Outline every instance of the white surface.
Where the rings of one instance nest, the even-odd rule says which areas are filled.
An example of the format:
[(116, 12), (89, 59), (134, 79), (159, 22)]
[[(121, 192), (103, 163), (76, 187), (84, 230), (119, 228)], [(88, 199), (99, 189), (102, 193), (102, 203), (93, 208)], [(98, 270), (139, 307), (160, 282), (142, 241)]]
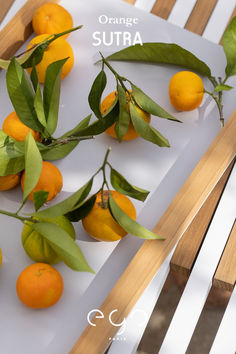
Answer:
[(147, 12), (151, 12), (152, 9), (156, 1), (157, 0), (136, 0), (135, 5), (138, 8), (143, 10)]
[(219, 43), (230, 18), (236, 5), (236, 1), (234, 0), (218, 0), (217, 4), (216, 5), (204, 31), (202, 37), (212, 41), (216, 43)]
[(231, 354), (235, 354), (236, 350), (236, 340), (235, 336), (236, 320), (236, 287), (235, 287), (230, 299), (224, 315), (219, 328), (210, 352), (210, 354), (220, 354), (224, 353)]
[[(67, 352), (86, 324), (87, 311), (91, 310), (92, 304), (99, 305), (119, 276), (142, 242), (131, 236), (122, 240), (108, 261), (109, 266), (103, 267), (96, 277), (86, 274), (73, 272), (63, 265), (57, 267), (63, 275), (65, 283), (65, 293), (56, 307), (43, 311), (32, 311), (20, 304), (15, 294), (15, 284), (18, 274), (30, 262), (20, 245), (19, 223), (1, 216), (1, 229), (0, 242), (4, 256), (4, 262), (1, 271), (0, 311), (1, 315), (0, 333), (7, 333), (1, 340), (1, 349), (7, 354), (15, 353), (20, 354), (43, 353), (58, 354)], [(184, 121), (182, 125), (152, 117), (152, 124), (171, 140), (172, 149), (161, 149), (141, 140), (119, 144), (105, 136), (100, 136), (92, 143), (84, 142), (67, 158), (57, 163), (64, 175), (64, 186), (62, 194), (57, 200), (63, 198), (83, 184), (87, 180), (100, 164), (108, 144), (112, 146), (111, 160), (115, 168), (121, 171), (134, 183), (155, 192), (143, 212), (141, 203), (135, 203), (142, 222), (147, 226), (153, 227), (219, 130), (218, 115), (214, 105), (205, 100), (201, 108), (189, 113), (175, 114)], [(76, 64), (71, 74), (63, 82), (58, 135), (75, 125), (77, 121), (89, 113), (87, 98), (90, 87), (100, 68), (93, 66), (93, 56), (99, 50), (106, 52), (108, 47), (92, 48), (92, 33), (95, 31), (128, 30), (119, 26), (103, 26), (98, 24), (98, 17), (104, 13), (111, 17), (136, 16), (140, 19), (139, 27), (131, 29), (131, 32), (140, 31), (144, 41), (161, 41), (176, 42), (192, 51), (213, 68), (213, 74), (223, 75), (225, 62), (222, 49), (192, 34), (175, 27), (156, 17), (144, 13), (120, 1), (97, 1), (93, 0), (81, 1), (65, 0), (61, 2), (73, 15), (75, 25), (84, 23), (84, 29), (71, 35), (68, 39), (75, 50)], [(170, 112), (175, 113), (168, 100), (168, 80), (179, 69), (126, 63), (113, 63), (114, 67), (121, 73), (127, 76), (159, 102)], [(90, 265), (98, 271), (111, 253), (116, 244), (93, 242), (83, 231), (81, 227), (76, 225), (77, 235), (80, 239), (79, 243)], [(0, 100), (2, 121), (12, 109), (4, 84), (4, 73), (1, 73)], [(1, 194), (1, 208), (11, 209), (18, 206), (21, 198), (21, 191), (17, 195), (13, 191)], [(226, 117), (233, 111), (235, 90), (231, 90), (227, 95), (225, 102), (225, 113)], [(109, 84), (106, 92), (115, 88), (109, 74)], [(109, 51), (115, 51), (119, 49), (115, 46), (109, 47)], [(150, 208), (155, 203), (155, 209)], [(159, 28), (156, 32), (152, 28)], [(98, 154), (94, 155), (95, 148)], [(126, 157), (123, 161), (122, 155)]]
[[(185, 353), (206, 300), (212, 285), (212, 279), (231, 230), (235, 220), (236, 210), (236, 167), (234, 167), (218, 206), (196, 261), (177, 308), (159, 352), (161, 354), (175, 354), (177, 349), (179, 354)], [(231, 323), (231, 331), (236, 328)], [(225, 350), (224, 352), (228, 354)]]

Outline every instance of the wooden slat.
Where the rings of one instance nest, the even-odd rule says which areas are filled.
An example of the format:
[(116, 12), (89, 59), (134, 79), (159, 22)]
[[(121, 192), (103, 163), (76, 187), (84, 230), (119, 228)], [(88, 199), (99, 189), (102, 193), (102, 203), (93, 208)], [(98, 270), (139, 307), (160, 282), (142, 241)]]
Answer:
[(219, 264), (213, 280), (213, 285), (222, 289), (222, 288), (226, 290), (233, 291), (234, 286), (236, 281), (236, 222), (235, 222), (233, 227), (228, 241)]
[(160, 267), (163, 262), (191, 222), (193, 218), (223, 174), (233, 159), (236, 153), (236, 109), (223, 128), (195, 168), (162, 217), (154, 229), (154, 232), (166, 239), (164, 241), (156, 240), (145, 241), (143, 245), (132, 260), (118, 281), (109, 294), (100, 308), (104, 315), (103, 321), (94, 317), (93, 322), (97, 327), (88, 326), (84, 331), (76, 343), (71, 351), (72, 354), (83, 354), (87, 352), (91, 354), (103, 353), (116, 333), (117, 327), (113, 326), (108, 320), (110, 312), (117, 308), (118, 311), (113, 314), (113, 321), (118, 324), (127, 316)]
[(186, 29), (200, 35), (202, 34), (213, 11), (217, 2), (217, 0), (198, 0), (194, 7), (190, 16), (185, 26)]
[(164, 19), (168, 19), (170, 13), (176, 1), (177, 0), (157, 0), (151, 12), (156, 15)]
[(231, 171), (234, 164), (234, 160), (227, 169), (224, 174), (211, 193), (199, 211), (186, 231), (182, 237), (176, 248), (175, 252), (171, 260), (170, 266), (172, 271), (177, 271), (184, 275), (189, 275), (191, 271), (193, 265), (198, 253), (200, 247), (202, 243), (207, 230), (209, 226), (213, 215), (223, 191), (229, 175)]
[(5, 0), (1, 2), (0, 15), (0, 24), (6, 15), (11, 6), (15, 0)]
[[(33, 31), (31, 23), (34, 13), (38, 7), (48, 2), (48, 0), (28, 0), (25, 5), (21, 8), (13, 18), (3, 29), (0, 33), (0, 41), (1, 45), (0, 50), (0, 58), (4, 59), (8, 59), (12, 57), (23, 44), (32, 33)], [(58, 2), (58, 0), (50, 0), (50, 2)]]

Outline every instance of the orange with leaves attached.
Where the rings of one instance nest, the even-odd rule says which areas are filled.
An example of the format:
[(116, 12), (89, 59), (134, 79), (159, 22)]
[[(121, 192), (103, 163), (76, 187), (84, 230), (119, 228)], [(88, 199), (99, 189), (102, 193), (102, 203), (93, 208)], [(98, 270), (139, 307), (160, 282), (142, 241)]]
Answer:
[[(82, 219), (82, 223), (84, 228), (88, 233), (89, 235), (98, 240), (103, 241), (116, 241), (122, 238), (128, 234), (118, 223), (112, 216), (108, 207), (108, 202), (109, 192), (104, 190), (103, 195), (103, 202), (101, 191), (97, 194), (95, 203), (91, 211), (86, 217)], [(116, 191), (111, 191), (113, 197), (115, 201), (122, 210), (131, 218), (135, 220), (136, 218), (136, 211), (134, 206), (130, 199), (124, 195)]]
[(20, 120), (15, 111), (14, 111), (7, 116), (3, 123), (2, 129), (7, 135), (11, 137), (17, 141), (24, 141), (29, 133), (30, 131), (33, 137), (36, 141), (40, 141), (40, 133), (36, 131), (33, 130), (27, 126)]

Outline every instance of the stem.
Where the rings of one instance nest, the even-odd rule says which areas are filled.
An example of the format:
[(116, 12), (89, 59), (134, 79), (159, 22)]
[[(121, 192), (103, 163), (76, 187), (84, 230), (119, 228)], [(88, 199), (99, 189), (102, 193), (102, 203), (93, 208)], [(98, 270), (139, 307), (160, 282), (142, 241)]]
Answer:
[(109, 147), (106, 152), (104, 159), (103, 164), (100, 169), (101, 171), (102, 169), (103, 177), (103, 182), (101, 190), (101, 194), (102, 208), (106, 209), (107, 208), (107, 204), (104, 200), (104, 188), (106, 185), (109, 191), (108, 181), (107, 183), (105, 168), (106, 170), (106, 168), (108, 157), (111, 151), (111, 147)]
[(125, 91), (126, 92), (128, 93), (131, 101), (133, 102), (133, 98), (131, 94), (124, 84), (124, 81), (129, 81), (125, 78), (120, 76), (115, 70), (108, 62), (104, 57), (101, 52), (99, 52), (102, 58), (103, 65), (105, 64), (110, 70), (114, 75), (117, 81), (119, 81), (120, 84)]
[(35, 221), (31, 218), (27, 217), (23, 217), (16, 214), (18, 213), (14, 213), (3, 210), (0, 210), (0, 214), (7, 215), (7, 216), (15, 218), (20, 220), (21, 221), (25, 222), (26, 221), (37, 222)]
[(64, 145), (70, 143), (68, 142), (79, 141), (77, 142), (84, 140), (93, 139), (93, 136), (86, 136), (80, 137), (72, 136), (68, 136), (70, 137), (56, 139), (51, 143), (45, 146), (48, 148), (49, 148), (59, 145)]
[[(204, 89), (204, 92), (208, 94), (213, 98), (216, 103), (219, 113), (221, 128), (225, 127), (224, 126), (224, 119), (223, 110), (222, 97), (223, 93), (222, 91), (216, 92), (215, 93), (215, 89), (213, 92), (210, 92)], [(222, 80), (219, 76), (219, 79), (218, 77), (219, 83), (217, 81), (215, 77), (214, 77), (209, 78), (209, 79), (213, 85), (214, 86), (214, 90), (220, 83), (220, 85), (224, 83), (225, 82), (227, 78), (222, 82)]]

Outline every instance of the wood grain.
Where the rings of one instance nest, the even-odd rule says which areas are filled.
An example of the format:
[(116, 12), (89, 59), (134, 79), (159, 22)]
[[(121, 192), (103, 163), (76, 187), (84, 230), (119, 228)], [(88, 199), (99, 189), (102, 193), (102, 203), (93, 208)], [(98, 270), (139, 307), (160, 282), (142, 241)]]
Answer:
[(217, 0), (198, 0), (193, 9), (191, 14), (188, 19), (187, 24), (186, 22), (185, 29), (186, 29), (200, 35), (202, 34), (214, 9), (217, 2)]
[(15, 0), (5, 0), (1, 2), (0, 15), (0, 24), (2, 21), (5, 17), (8, 11), (12, 5)]
[[(33, 32), (32, 26), (31, 24), (34, 13), (38, 7), (48, 2), (48, 0), (28, 0), (26, 3), (17, 13), (12, 19), (3, 29), (0, 33), (0, 44), (1, 42), (0, 51), (0, 58), (5, 59), (10, 59), (17, 51), (23, 44)], [(50, 2), (58, 2), (58, 0), (50, 0)]]
[(172, 9), (175, 4), (176, 0), (157, 0), (151, 12), (152, 13), (164, 19), (168, 19), (169, 16)]
[(222, 177), (217, 184), (201, 208), (184, 234), (179, 242), (173, 255), (170, 264), (171, 270), (174, 271), (180, 272), (181, 274), (189, 276), (194, 263), (201, 245), (203, 241), (208, 228), (210, 224), (216, 208), (222, 194), (230, 173), (234, 164), (234, 160), (229, 166)]
[(235, 285), (236, 281), (236, 222), (235, 222), (229, 237), (229, 239), (227, 243), (221, 259), (214, 277), (213, 281), (213, 285), (222, 289), (232, 291)]
[(91, 354), (103, 353), (116, 333), (117, 327), (111, 325), (108, 319), (110, 312), (117, 308), (118, 311), (113, 314), (113, 321), (119, 323), (127, 316), (143, 292), (151, 281), (165, 259), (189, 225), (194, 217), (233, 159), (236, 153), (236, 109), (225, 125), (184, 184), (154, 229), (154, 232), (166, 239), (163, 241), (145, 241), (143, 245), (132, 260), (118, 281), (109, 294), (100, 308), (105, 317), (103, 320), (95, 318), (92, 320), (96, 327), (88, 326), (84, 331), (72, 349), (70, 354), (83, 354), (87, 352)]

